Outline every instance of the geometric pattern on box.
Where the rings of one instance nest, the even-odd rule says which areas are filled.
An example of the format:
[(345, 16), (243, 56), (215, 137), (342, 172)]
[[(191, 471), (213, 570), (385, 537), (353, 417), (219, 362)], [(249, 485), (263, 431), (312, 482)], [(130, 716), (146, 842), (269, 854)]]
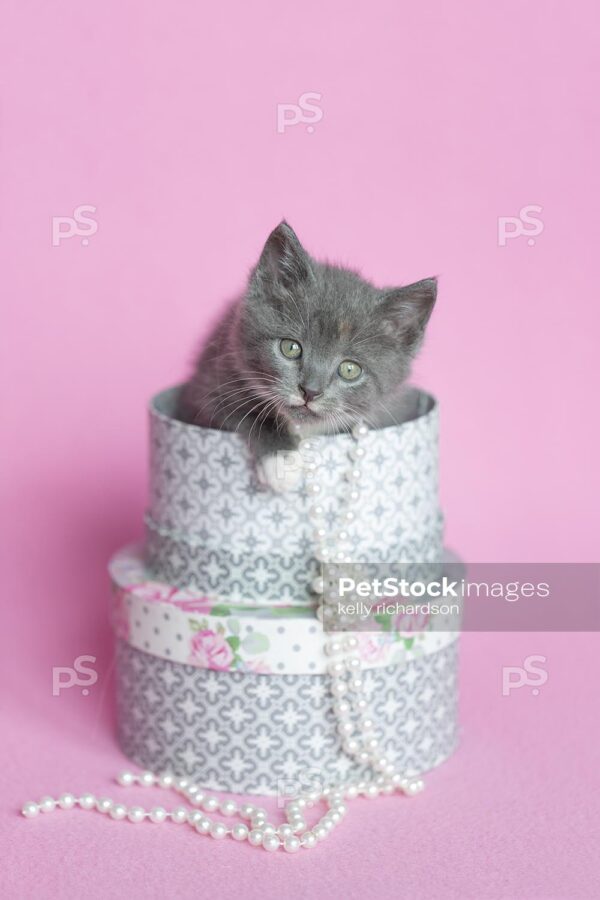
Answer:
[[(263, 601), (283, 599), (310, 604), (307, 586), (319, 567), (314, 557), (314, 539), (308, 511), (310, 500), (304, 486), (289, 496), (260, 489), (256, 481), (243, 437), (234, 433), (188, 425), (171, 418), (178, 392), (172, 388), (158, 395), (152, 403), (150, 417), (150, 500), (147, 518), (147, 562), (154, 577), (179, 586), (193, 586), (209, 595), (221, 594), (229, 601), (240, 602), (257, 592)], [(438, 410), (435, 401), (427, 394), (415, 391), (415, 405), (421, 414), (402, 425), (369, 432), (365, 439), (360, 514), (348, 528), (348, 554), (358, 562), (436, 562), (442, 557), (443, 521), (438, 498)], [(347, 485), (339, 475), (346, 470), (351, 435), (311, 437), (318, 466), (326, 521), (334, 530)]]
[[(160, 659), (118, 640), (117, 662), (119, 741), (126, 756), (143, 768), (189, 776), (203, 786), (217, 790), (259, 794), (294, 793), (294, 788), (317, 777), (327, 784), (368, 774), (342, 752), (331, 707), (327, 675), (267, 675), (213, 671)], [(370, 715), (381, 733), (386, 754), (408, 775), (422, 773), (445, 761), (457, 744), (457, 640), (446, 648), (400, 666), (363, 670)]]
[[(125, 754), (144, 768), (191, 776), (204, 787), (240, 793), (276, 793), (282, 790), (281, 781), (314, 777), (333, 783), (362, 772), (342, 751), (331, 708), (330, 677), (319, 672), (323, 665), (322, 655), (309, 652), (288, 667), (285, 643), (289, 640), (289, 656), (302, 651), (294, 637), (293, 618), (314, 617), (316, 599), (307, 582), (316, 569), (314, 537), (305, 485), (284, 496), (258, 488), (245, 440), (237, 434), (185, 424), (173, 418), (178, 388), (155, 396), (150, 408), (150, 494), (141, 585), (116, 578), (114, 617), (118, 648), (116, 678), (119, 739)], [(438, 409), (434, 398), (418, 390), (413, 394), (415, 417), (401, 425), (370, 431), (362, 439), (361, 477), (356, 519), (347, 525), (344, 551), (358, 563), (437, 563), (443, 561), (443, 520), (438, 501)], [(380, 746), (405, 775), (421, 773), (445, 760), (457, 743), (457, 642), (451, 634), (443, 646), (428, 645), (393, 657), (393, 664), (370, 668), (363, 658), (364, 679), (370, 715), (383, 738)], [(335, 535), (347, 493), (348, 451), (355, 445), (352, 436), (341, 434), (311, 438), (311, 462), (317, 463), (325, 521)], [(198, 630), (200, 645), (188, 662), (168, 658), (179, 633), (171, 608), (161, 608), (165, 593), (181, 615), (199, 600), (199, 612), (214, 619), (187, 623)], [(256, 632), (288, 609), (291, 616), (283, 640), (269, 638), (269, 663), (276, 663), (268, 675), (253, 656), (261, 641), (244, 641), (249, 623), (243, 615), (261, 616)], [(163, 618), (148, 631), (152, 595), (159, 598), (152, 611)], [(139, 563), (123, 557), (118, 563), (120, 574)], [(222, 607), (233, 607), (236, 625)], [(309, 627), (305, 647), (316, 637)], [(251, 659), (241, 655), (247, 642)]]

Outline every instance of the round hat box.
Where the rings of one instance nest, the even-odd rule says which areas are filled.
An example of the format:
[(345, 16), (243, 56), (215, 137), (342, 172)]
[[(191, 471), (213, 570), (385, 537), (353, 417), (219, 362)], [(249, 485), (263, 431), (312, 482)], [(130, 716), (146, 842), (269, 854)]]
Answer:
[[(145, 547), (126, 547), (109, 564), (113, 592), (113, 620), (117, 644), (116, 679), (119, 741), (127, 757), (144, 768), (187, 776), (205, 787), (243, 794), (290, 794), (316, 781), (331, 784), (368, 774), (344, 753), (334, 717), (323, 648), (325, 639), (310, 586), (319, 569), (308, 511), (309, 497), (304, 486), (281, 495), (258, 486), (246, 444), (238, 434), (185, 424), (174, 417), (178, 387), (155, 396), (150, 407), (150, 490)], [(431, 396), (414, 390), (414, 417), (402, 424), (367, 433), (358, 514), (348, 530), (348, 552), (356, 562), (439, 563), (443, 558), (443, 522), (438, 499), (438, 408)], [(457, 740), (457, 633), (424, 631), (356, 634), (369, 710), (385, 754), (407, 775), (419, 774), (440, 764), (454, 750)], [(333, 528), (347, 485), (344, 477), (352, 436), (342, 434), (313, 438), (322, 490), (320, 501)]]

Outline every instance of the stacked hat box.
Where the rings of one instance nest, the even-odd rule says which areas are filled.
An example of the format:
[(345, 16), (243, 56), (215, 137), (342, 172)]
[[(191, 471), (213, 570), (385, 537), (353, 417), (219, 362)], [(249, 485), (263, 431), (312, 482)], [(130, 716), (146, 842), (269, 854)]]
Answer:
[[(178, 387), (159, 393), (150, 404), (150, 484), (145, 546), (121, 549), (110, 562), (116, 642), (116, 679), (119, 741), (126, 756), (143, 768), (191, 777), (201, 786), (239, 793), (274, 794), (312, 782), (317, 775), (326, 785), (366, 774), (343, 750), (332, 707), (323, 628), (316, 615), (316, 598), (310, 586), (319, 571), (305, 485), (281, 495), (258, 486), (245, 440), (238, 434), (186, 424), (174, 418)], [(351, 559), (366, 563), (438, 563), (444, 558), (442, 517), (438, 497), (438, 409), (433, 397), (418, 391), (415, 418), (400, 425), (369, 432), (364, 441), (361, 496), (355, 519), (347, 528)], [(457, 743), (457, 633), (426, 631), (356, 634), (370, 713), (386, 753), (406, 775), (419, 774), (438, 765), (450, 755)], [(318, 450), (321, 505), (333, 528), (347, 485), (344, 476), (352, 436), (341, 434), (310, 439)]]

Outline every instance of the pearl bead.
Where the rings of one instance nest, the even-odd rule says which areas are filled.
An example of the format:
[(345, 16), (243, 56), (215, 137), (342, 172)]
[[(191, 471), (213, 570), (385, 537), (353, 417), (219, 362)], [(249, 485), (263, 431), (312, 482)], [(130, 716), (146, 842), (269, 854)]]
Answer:
[(376, 798), (379, 794), (379, 790), (377, 786), (372, 784), (366, 788), (365, 794), (368, 798), (372, 799)]
[(251, 845), (256, 846), (261, 846), (263, 839), (263, 834), (262, 830), (258, 828), (253, 828), (255, 829), (250, 830), (248, 836), (248, 841)]
[(357, 787), (352, 785), (346, 789), (345, 796), (349, 799), (356, 799), (359, 793)]
[(124, 804), (116, 803), (111, 808), (109, 811), (111, 818), (118, 820), (124, 819), (127, 815), (127, 808)]
[(339, 641), (331, 640), (325, 647), (325, 651), (327, 655), (331, 655), (332, 656), (340, 653), (342, 649), (342, 645)]
[(323, 506), (319, 505), (315, 505), (310, 508), (310, 514), (313, 516), (317, 517), (322, 515), (324, 511)]
[(277, 832), (280, 837), (285, 840), (287, 837), (291, 837), (294, 833), (294, 827), (290, 824), (284, 824), (277, 827)]
[(353, 637), (349, 637), (344, 640), (344, 649), (349, 650), (353, 650), (358, 646), (358, 642), (357, 638)]
[(40, 810), (45, 813), (50, 812), (54, 810), (56, 805), (56, 801), (52, 798), (47, 795), (40, 800), (39, 805)]
[(284, 844), (284, 850), (289, 853), (293, 853), (298, 851), (301, 846), (300, 840), (296, 836), (292, 836), (285, 839)]
[(365, 437), (368, 433), (368, 429), (366, 425), (361, 423), (354, 426), (352, 430), (352, 435), (356, 440), (360, 440), (360, 439)]
[(166, 818), (167, 814), (166, 810), (162, 807), (158, 806), (153, 808), (150, 812), (150, 820), (154, 823), (159, 824), (163, 822)]
[(280, 842), (279, 838), (274, 834), (265, 834), (262, 841), (262, 845), (264, 849), (270, 852), (276, 851), (279, 848)]
[(306, 823), (304, 819), (298, 818), (300, 819), (293, 819), (291, 823), (294, 833), (297, 834), (305, 830), (306, 828)]
[(178, 790), (183, 791), (187, 789), (190, 784), (190, 780), (187, 778), (179, 778), (176, 782), (176, 786)]
[(424, 786), (424, 782), (420, 779), (417, 778), (410, 782), (407, 787), (407, 793), (411, 795), (415, 795), (423, 790)]
[(253, 805), (249, 804), (242, 804), (240, 808), (239, 812), (242, 818), (251, 819), (254, 813), (254, 809)]
[(127, 813), (127, 817), (131, 823), (139, 823), (143, 821), (145, 817), (145, 812), (143, 808), (138, 806), (133, 806), (128, 809)]
[(187, 793), (188, 798), (192, 799), (200, 793), (202, 793), (197, 785), (194, 784), (189, 786), (186, 790), (186, 795)]
[(347, 739), (343, 745), (344, 749), (349, 755), (353, 756), (358, 752), (359, 748), (359, 743), (354, 739)]
[(59, 807), (63, 809), (69, 809), (73, 808), (76, 802), (75, 796), (71, 793), (64, 793), (59, 797), (58, 802)]
[(123, 786), (129, 786), (133, 784), (135, 780), (135, 776), (130, 771), (126, 771), (119, 774), (117, 778), (118, 783)]
[(28, 818), (32, 818), (38, 815), (39, 811), (40, 811), (39, 806), (36, 802), (32, 801), (27, 801), (23, 806), (21, 811), (23, 815)]
[(189, 811), (185, 810), (185, 816), (186, 820), (192, 825), (196, 825), (201, 819), (205, 818), (203, 813), (199, 810), (195, 810)]
[(154, 785), (155, 781), (155, 777), (153, 773), (149, 771), (144, 771), (140, 777), (140, 781), (142, 785), (146, 786), (150, 786)]
[(403, 789), (408, 785), (409, 781), (404, 775), (403, 777), (400, 773), (396, 773), (392, 776), (391, 780), (394, 785), (395, 786), (401, 789)]
[(218, 822), (213, 822), (210, 828), (210, 835), (215, 839), (222, 839), (226, 837), (227, 833), (227, 829), (224, 823)]
[(165, 788), (169, 788), (174, 786), (175, 780), (173, 775), (169, 773), (166, 773), (158, 777), (158, 783), (160, 787)]
[(198, 790), (190, 799), (190, 801), (193, 805), (197, 807), (201, 807), (206, 799), (206, 795), (202, 791)]
[(316, 483), (312, 483), (307, 486), (307, 490), (314, 495), (316, 495), (321, 492), (321, 488), (319, 484), (315, 482)]
[(242, 841), (247, 839), (248, 835), (248, 829), (246, 825), (242, 823), (237, 823), (239, 824), (234, 825), (231, 831), (232, 836), (234, 840), (238, 841)]
[(359, 677), (355, 677), (350, 681), (350, 685), (353, 690), (359, 690), (363, 688), (364, 684), (363, 679)]
[(230, 816), (234, 815), (237, 811), (237, 804), (232, 800), (227, 800), (220, 804), (220, 810), (223, 815)]
[(320, 822), (321, 826), (327, 830), (327, 833), (333, 829), (334, 825), (333, 821), (331, 820), (329, 816), (324, 816)]
[(188, 812), (186, 808), (181, 806), (174, 809), (171, 813), (171, 820), (176, 824), (182, 824), (188, 820)]
[(211, 821), (208, 817), (202, 816), (195, 824), (196, 831), (201, 834), (206, 834), (210, 831), (211, 827)]
[(315, 835), (311, 830), (302, 834), (301, 839), (302, 846), (309, 849), (314, 847), (317, 843), (317, 839)]
[(347, 805), (343, 803), (339, 803), (336, 808), (337, 813), (342, 817), (346, 815), (347, 811)]
[(208, 797), (202, 800), (202, 808), (207, 812), (213, 812), (217, 810), (219, 806), (219, 801), (214, 797)]
[(323, 594), (324, 588), (324, 579), (319, 576), (315, 578), (311, 583), (311, 587), (314, 593)]
[(94, 808), (96, 801), (95, 796), (90, 793), (86, 793), (81, 795), (79, 799), (79, 806), (83, 809), (89, 810)]
[(346, 683), (343, 681), (334, 681), (331, 685), (331, 690), (334, 695), (339, 696), (346, 694), (348, 689)]
[(328, 829), (321, 824), (317, 824), (312, 830), (313, 834), (315, 835), (316, 839), (321, 841), (325, 839), (328, 835)]
[(108, 798), (99, 798), (96, 802), (96, 807), (99, 812), (104, 813), (108, 813), (112, 806), (112, 801)]

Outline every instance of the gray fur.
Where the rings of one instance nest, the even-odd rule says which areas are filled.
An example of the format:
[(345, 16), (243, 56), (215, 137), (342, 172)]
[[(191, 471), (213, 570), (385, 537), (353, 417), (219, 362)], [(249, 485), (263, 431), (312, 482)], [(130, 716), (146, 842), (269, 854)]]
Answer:
[[(250, 275), (246, 293), (223, 317), (198, 359), (196, 370), (181, 393), (178, 415), (186, 422), (244, 433), (256, 457), (294, 447), (300, 435), (345, 431), (360, 419), (378, 428), (410, 417), (410, 400), (403, 387), (436, 299), (436, 279), (427, 279), (402, 288), (378, 289), (352, 270), (313, 260), (303, 248), (291, 227), (284, 221), (270, 234), (258, 263)], [(356, 382), (345, 382), (336, 371), (343, 360), (356, 361), (364, 372)], [(279, 346), (284, 337), (300, 342), (303, 355), (294, 361), (284, 357)], [(305, 401), (299, 386), (321, 394), (309, 405), (289, 405)]]

